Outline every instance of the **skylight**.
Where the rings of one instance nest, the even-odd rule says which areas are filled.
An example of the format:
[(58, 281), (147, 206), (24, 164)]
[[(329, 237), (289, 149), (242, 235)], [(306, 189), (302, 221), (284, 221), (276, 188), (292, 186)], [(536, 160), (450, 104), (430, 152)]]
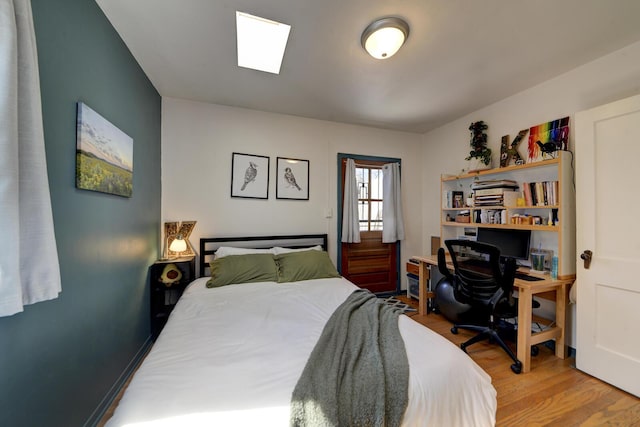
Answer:
[(291, 26), (238, 11), (236, 13), (238, 66), (272, 73), (279, 74)]

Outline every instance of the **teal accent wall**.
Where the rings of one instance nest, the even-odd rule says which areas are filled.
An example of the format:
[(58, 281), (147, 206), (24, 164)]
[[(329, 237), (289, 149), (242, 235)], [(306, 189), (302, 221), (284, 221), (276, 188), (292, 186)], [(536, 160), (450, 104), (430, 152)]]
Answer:
[[(32, 4), (39, 58), (46, 151), (53, 212), (62, 279), (62, 293), (58, 299), (26, 306), (24, 312), (0, 319), (0, 426), (77, 426), (92, 424), (120, 376), (135, 357), (149, 342), (149, 296), (146, 284), (148, 266), (157, 258), (160, 227), (161, 176), (160, 172), (161, 98), (94, 0), (32, 0)], [(78, 101), (84, 102), (131, 137), (134, 142), (133, 197), (127, 198), (75, 189), (76, 105)]]

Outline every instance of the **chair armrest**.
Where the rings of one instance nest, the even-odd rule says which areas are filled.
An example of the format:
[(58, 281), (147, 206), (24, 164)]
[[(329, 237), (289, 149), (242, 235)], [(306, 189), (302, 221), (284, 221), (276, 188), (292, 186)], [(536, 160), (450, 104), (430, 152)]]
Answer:
[(495, 308), (500, 301), (504, 295), (504, 291), (502, 288), (498, 288), (490, 300), (491, 308)]

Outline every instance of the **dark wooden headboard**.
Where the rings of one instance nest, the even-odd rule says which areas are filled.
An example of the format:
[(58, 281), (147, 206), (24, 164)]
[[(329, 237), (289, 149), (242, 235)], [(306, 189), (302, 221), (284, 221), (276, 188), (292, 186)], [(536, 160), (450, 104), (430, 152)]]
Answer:
[(216, 250), (222, 246), (229, 246), (243, 248), (270, 248), (275, 246), (291, 248), (301, 248), (319, 245), (326, 251), (327, 249), (327, 234), (308, 234), (304, 235), (264, 236), (217, 237), (213, 238), (200, 238), (199, 265), (199, 277), (204, 277)]

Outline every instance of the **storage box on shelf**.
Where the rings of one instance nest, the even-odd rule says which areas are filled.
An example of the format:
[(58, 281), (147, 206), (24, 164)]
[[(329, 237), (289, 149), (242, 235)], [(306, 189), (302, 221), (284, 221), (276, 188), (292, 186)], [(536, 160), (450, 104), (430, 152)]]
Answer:
[[(575, 195), (571, 152), (560, 151), (557, 158), (539, 162), (493, 169), (455, 176), (442, 176), (441, 181), (443, 200), (441, 215), (441, 242), (464, 235), (469, 235), (469, 229), (483, 227), (532, 230), (531, 247), (550, 249), (558, 256), (558, 276), (563, 277), (575, 276)], [(491, 180), (510, 182), (514, 180), (518, 185), (518, 190), (506, 187), (499, 191), (480, 191), (478, 202), (470, 206), (466, 205), (474, 183)], [(469, 223), (455, 221), (466, 211), (470, 211)], [(466, 206), (455, 205), (453, 195), (459, 196), (460, 191)]]

